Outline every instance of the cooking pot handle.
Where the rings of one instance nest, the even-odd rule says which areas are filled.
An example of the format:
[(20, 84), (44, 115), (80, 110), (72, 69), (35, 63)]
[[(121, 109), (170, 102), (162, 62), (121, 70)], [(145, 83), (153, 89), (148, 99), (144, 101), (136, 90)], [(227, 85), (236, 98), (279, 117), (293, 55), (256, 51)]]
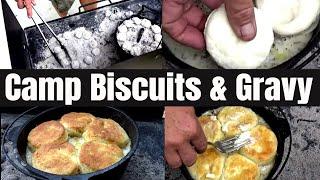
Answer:
[(318, 43), (317, 48), (316, 46), (317, 50), (307, 58), (305, 58), (307, 59), (298, 65), (293, 68), (296, 69), (301, 69), (311, 62), (313, 60), (320, 56), (320, 43)]

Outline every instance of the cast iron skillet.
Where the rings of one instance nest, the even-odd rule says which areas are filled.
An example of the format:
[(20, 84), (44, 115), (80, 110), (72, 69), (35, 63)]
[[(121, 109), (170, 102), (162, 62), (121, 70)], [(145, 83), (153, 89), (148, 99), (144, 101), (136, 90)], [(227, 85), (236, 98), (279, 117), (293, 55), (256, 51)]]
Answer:
[[(306, 47), (293, 57), (285, 62), (279, 65), (272, 68), (273, 69), (291, 69), (289, 68), (297, 69), (301, 69), (311, 61), (315, 59), (320, 53), (320, 24), (318, 21), (318, 24), (314, 31), (313, 30), (313, 35)], [(162, 48), (162, 52), (164, 57), (171, 62), (181, 68), (188, 69), (195, 69), (195, 67), (191, 66), (175, 56), (168, 47), (164, 41), (163, 40)], [(314, 51), (314, 53), (309, 57), (306, 56), (312, 51)], [(304, 58), (306, 58), (303, 62), (299, 62)], [(223, 67), (218, 67), (221, 68)]]
[[(128, 116), (119, 110), (111, 107), (74, 107), (62, 106), (48, 109), (40, 113), (33, 118), (25, 122), (25, 123), (18, 132), (18, 133), (13, 143), (14, 149), (18, 149), (18, 154), (17, 158), (19, 162), (27, 162), (26, 160), (27, 136), (32, 129), (41, 123), (46, 121), (59, 119), (63, 115), (70, 112), (87, 112), (92, 114), (98, 117), (106, 118), (110, 118), (114, 120), (120, 124), (124, 129), (127, 133), (131, 140), (131, 149), (129, 153), (118, 162), (106, 168), (92, 173), (75, 175), (71, 176), (62, 176), (44, 172), (34, 168), (26, 163), (26, 168), (38, 179), (85, 179), (110, 178), (115, 179), (120, 178), (124, 171), (131, 157), (137, 148), (138, 142), (138, 136), (139, 136), (137, 127), (134, 121)], [(17, 166), (13, 162), (13, 165)]]
[[(292, 140), (290, 126), (287, 119), (277, 117), (273, 112), (262, 107), (250, 107), (253, 111), (263, 118), (265, 121), (270, 127), (275, 134), (277, 138), (278, 142), (277, 152), (274, 165), (267, 178), (268, 179), (275, 179), (279, 176), (283, 169), (289, 157), (291, 149)], [(182, 173), (188, 180), (192, 180), (192, 178), (189, 173), (186, 167), (184, 165), (181, 169)], [(199, 107), (201, 108), (196, 108), (197, 117), (198, 116), (199, 116), (203, 113), (213, 108), (209, 108)]]

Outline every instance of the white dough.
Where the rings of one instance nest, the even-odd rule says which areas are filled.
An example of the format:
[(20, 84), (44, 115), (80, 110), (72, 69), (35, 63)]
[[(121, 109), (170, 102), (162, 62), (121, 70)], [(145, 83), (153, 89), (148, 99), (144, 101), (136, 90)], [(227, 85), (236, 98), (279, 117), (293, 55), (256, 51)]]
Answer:
[(150, 28), (151, 25), (151, 21), (147, 19), (142, 19), (141, 24), (143, 26), (147, 28)]
[(72, 61), (71, 65), (73, 69), (79, 69), (80, 65), (78, 61)]
[(100, 49), (98, 48), (94, 48), (92, 51), (93, 55), (97, 56), (100, 55)]
[(91, 38), (92, 34), (90, 31), (85, 31), (83, 34), (84, 39), (89, 40)]
[(110, 10), (111, 9), (107, 9), (106, 13), (105, 11), (105, 16), (108, 17), (112, 14)]
[(121, 25), (118, 27), (118, 31), (121, 33), (126, 33), (128, 30), (126, 26), (125, 25)]
[(161, 33), (161, 29), (160, 26), (156, 25), (152, 25), (151, 28), (151, 30), (156, 34), (157, 34)]
[(133, 12), (131, 11), (127, 11), (126, 13), (125, 11), (125, 16), (128, 18), (132, 16), (133, 14)]
[(259, 9), (261, 9), (267, 18), (269, 18), (273, 26), (274, 31), (278, 34), (283, 35), (294, 35), (306, 30), (316, 21), (319, 16), (320, 10), (320, 0), (256, 0), (257, 5)]
[(140, 18), (136, 17), (133, 17), (132, 19), (134, 23), (138, 25), (142, 23), (140, 22), (142, 22)]
[(93, 61), (93, 58), (90, 56), (86, 56), (84, 60), (84, 61), (87, 65), (91, 65)]
[(134, 25), (134, 24), (133, 20), (126, 20), (122, 23), (127, 27), (133, 27)]
[(160, 42), (162, 39), (162, 35), (160, 34), (156, 34), (154, 35), (154, 39), (156, 42)]
[(118, 33), (117, 36), (117, 40), (120, 41), (126, 41), (126, 33)]
[(211, 13), (208, 18), (206, 24), (204, 32), (207, 50), (219, 65), (225, 68), (230, 69), (252, 69), (256, 68), (265, 61), (270, 52), (274, 39), (273, 29), (271, 23), (266, 19), (264, 17), (261, 11), (255, 8), (255, 13), (257, 28), (257, 32), (256, 36), (253, 40), (249, 41), (243, 41), (236, 36), (231, 27), (228, 21), (224, 5), (221, 6), (221, 7)]
[(75, 36), (79, 39), (81, 39), (83, 34), (83, 32), (79, 29), (78, 29), (75, 34)]
[(71, 38), (72, 37), (72, 33), (69, 31), (63, 33), (63, 37), (67, 40)]
[(90, 46), (90, 47), (94, 48), (97, 47), (98, 44), (96, 40), (91, 40), (89, 44)]

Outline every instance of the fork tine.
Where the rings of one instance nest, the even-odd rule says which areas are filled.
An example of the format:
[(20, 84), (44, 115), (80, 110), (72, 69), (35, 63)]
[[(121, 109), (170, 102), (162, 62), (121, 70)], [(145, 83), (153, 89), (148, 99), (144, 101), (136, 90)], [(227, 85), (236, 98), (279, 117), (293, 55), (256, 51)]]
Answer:
[(235, 145), (235, 146), (226, 147), (225, 150), (228, 154), (229, 153), (235, 151), (239, 149), (245, 145), (249, 143), (250, 143), (250, 139), (248, 139), (244, 141)]
[(220, 141), (219, 141), (223, 147), (224, 146), (231, 144), (235, 144), (234, 143), (239, 137), (240, 136), (235, 136), (226, 140)]

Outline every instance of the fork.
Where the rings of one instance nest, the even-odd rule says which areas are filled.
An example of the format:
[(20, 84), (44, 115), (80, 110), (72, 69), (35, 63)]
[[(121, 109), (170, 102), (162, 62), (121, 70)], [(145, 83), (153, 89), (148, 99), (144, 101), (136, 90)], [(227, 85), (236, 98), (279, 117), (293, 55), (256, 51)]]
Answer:
[(223, 153), (230, 153), (238, 150), (242, 147), (248, 144), (252, 141), (251, 138), (248, 133), (243, 133), (241, 134), (228, 139), (220, 141), (217, 141), (213, 143), (211, 142), (209, 142), (207, 143), (213, 146), (218, 150)]

